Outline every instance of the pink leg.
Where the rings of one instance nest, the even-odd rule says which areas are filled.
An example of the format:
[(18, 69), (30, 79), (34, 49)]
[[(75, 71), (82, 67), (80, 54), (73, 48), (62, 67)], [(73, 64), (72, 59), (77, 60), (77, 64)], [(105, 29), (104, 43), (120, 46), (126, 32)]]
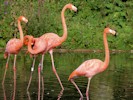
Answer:
[(64, 88), (60, 79), (56, 71), (54, 64), (53, 54), (53, 50), (50, 50), (49, 52), (51, 56), (52, 64), (53, 71), (57, 78), (59, 82), (62, 89), (63, 91), (64, 89)]
[(38, 71), (38, 100), (40, 100), (40, 76), (41, 68), (41, 64), (39, 62)]
[(41, 65), (41, 73), (43, 70), (43, 64), (44, 58), (44, 54), (42, 54)]
[(27, 91), (28, 91), (31, 83), (33, 71), (34, 71), (35, 59), (36, 61), (36, 56), (34, 55), (33, 63), (31, 68), (31, 72), (29, 82), (27, 87)]
[(43, 72), (43, 64), (44, 58), (44, 54), (42, 54), (41, 65), (41, 73), (42, 85), (42, 89), (41, 100), (43, 100), (44, 90), (44, 85)]
[(16, 59), (17, 55), (15, 53), (14, 59), (14, 63), (13, 67), (14, 73), (14, 87), (13, 96), (12, 100), (15, 100), (16, 88)]
[(61, 90), (59, 94), (58, 93), (58, 97), (57, 100), (60, 100), (63, 94), (63, 91), (65, 90)]
[(42, 75), (42, 89), (41, 100), (43, 100), (44, 90), (44, 80)]
[(30, 93), (31, 92), (27, 91), (28, 99), (29, 100), (31, 100)]
[(89, 87), (91, 78), (88, 78), (88, 83), (86, 91), (86, 96), (87, 100), (89, 100), (89, 95), (88, 97), (89, 91)]
[(80, 95), (80, 100), (83, 100), (83, 96), (80, 90), (76, 84), (73, 79), (69, 80), (71, 81), (78, 91)]
[(6, 66), (3, 78), (2, 84), (4, 84), (6, 75), (7, 70), (8, 66), (9, 58), (10, 58), (10, 54), (8, 54), (7, 63), (6, 61)]

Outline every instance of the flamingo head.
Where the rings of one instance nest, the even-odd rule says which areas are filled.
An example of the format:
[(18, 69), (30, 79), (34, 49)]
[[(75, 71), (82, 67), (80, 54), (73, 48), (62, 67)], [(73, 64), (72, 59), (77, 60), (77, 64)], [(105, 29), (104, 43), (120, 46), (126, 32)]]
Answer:
[(78, 73), (79, 72), (73, 71), (70, 75), (68, 79), (69, 80), (77, 78), (79, 76)]
[(27, 20), (24, 16), (20, 16), (18, 19), (18, 21), (24, 21), (26, 24), (28, 22), (28, 18)]
[(74, 11), (77, 12), (77, 6), (76, 8), (73, 4), (69, 3), (71, 4), (67, 4), (67, 5), (69, 9)]
[(114, 35), (115, 37), (118, 33), (114, 30), (113, 30), (108, 27), (104, 29), (104, 33), (110, 33)]
[(32, 39), (32, 42), (31, 42), (33, 46), (34, 42), (33, 36), (29, 35), (25, 35), (27, 36), (24, 36), (24, 45), (26, 45), (27, 46), (29, 42), (30, 39)]

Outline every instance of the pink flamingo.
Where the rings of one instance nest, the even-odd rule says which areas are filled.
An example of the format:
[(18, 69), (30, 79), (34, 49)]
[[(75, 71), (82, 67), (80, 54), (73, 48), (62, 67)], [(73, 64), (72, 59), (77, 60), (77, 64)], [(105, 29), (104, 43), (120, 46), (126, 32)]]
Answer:
[(52, 67), (53, 71), (57, 78), (59, 82), (62, 89), (63, 91), (64, 89), (64, 88), (60, 79), (56, 71), (54, 63), (53, 54), (53, 48), (54, 48), (60, 45), (66, 40), (67, 36), (67, 28), (64, 15), (66, 9), (68, 9), (72, 10), (76, 12), (77, 10), (77, 9), (74, 5), (70, 4), (66, 4), (63, 8), (61, 12), (61, 16), (63, 29), (63, 36), (61, 37), (60, 38), (57, 34), (53, 33), (46, 33), (39, 38), (43, 38), (45, 40), (46, 39), (48, 43), (47, 47), (47, 51), (49, 51), (51, 58), (52, 63)]
[[(16, 84), (16, 58), (18, 53), (22, 47), (23, 45), (23, 33), (22, 28), (20, 22), (23, 21), (26, 23), (29, 21), (23, 16), (20, 16), (18, 19), (18, 27), (20, 34), (20, 39), (14, 38), (8, 41), (8, 43), (7, 43), (4, 55), (4, 58), (7, 58), (6, 66), (3, 79), (2, 84), (4, 84), (6, 73), (8, 67), (9, 57), (10, 59), (10, 54), (14, 54), (15, 55), (14, 58), (13, 71), (14, 69), (14, 90), (15, 90)], [(15, 93), (14, 91), (13, 100), (15, 96)]]
[[(24, 44), (27, 45), (28, 45), (28, 52), (30, 52), (30, 54), (34, 55), (34, 58), (33, 63), (31, 69), (31, 73), (30, 78), (27, 89), (27, 92), (31, 83), (32, 78), (32, 74), (34, 70), (35, 59), (37, 54), (42, 54), (42, 56), (41, 63), (39, 63), (38, 70), (38, 80), (39, 78), (38, 82), (39, 80), (38, 87), (38, 100), (40, 100), (40, 71), (43, 66), (43, 62), (45, 51), (46, 53), (47, 41), (41, 38), (33, 38), (33, 36), (27, 35), (24, 37)], [(42, 88), (43, 86), (43, 75), (42, 77)]]
[(83, 96), (80, 90), (74, 81), (74, 78), (78, 76), (84, 76), (88, 78), (88, 83), (86, 91), (86, 96), (87, 100), (89, 100), (89, 95), (88, 97), (89, 89), (90, 81), (94, 75), (98, 74), (99, 73), (104, 71), (108, 67), (110, 58), (109, 55), (109, 50), (107, 41), (106, 37), (107, 33), (112, 33), (110, 34), (116, 35), (116, 32), (113, 30), (109, 28), (105, 28), (103, 33), (103, 37), (105, 50), (105, 58), (104, 62), (98, 59), (94, 59), (88, 60), (84, 62), (75, 70), (70, 74), (69, 79), (74, 85), (78, 91), (81, 97), (80, 99), (82, 100), (83, 98)]

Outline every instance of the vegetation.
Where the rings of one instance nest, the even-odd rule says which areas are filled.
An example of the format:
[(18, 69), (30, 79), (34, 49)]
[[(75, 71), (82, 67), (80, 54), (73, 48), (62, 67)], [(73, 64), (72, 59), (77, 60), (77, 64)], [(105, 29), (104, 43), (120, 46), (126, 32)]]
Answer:
[(133, 14), (132, 7), (133, 9), (133, 4), (132, 0), (37, 0), (5, 0), (1, 0), (0, 3), (0, 47), (3, 48), (8, 40), (13, 37), (19, 37), (17, 25), (17, 19), (20, 15), (24, 15), (29, 21), (27, 25), (26, 25), (22, 23), (23, 30), (25, 35), (28, 34), (38, 37), (47, 32), (53, 32), (61, 36), (63, 34), (61, 21), (60, 17), (60, 13), (62, 9), (65, 4), (70, 3), (74, 4), (78, 9), (77, 13), (67, 10), (65, 14), (67, 26), (68, 28), (68, 37), (66, 41), (59, 47), (57, 48), (74, 49), (80, 48), (87, 49), (103, 49), (103, 45), (102, 34), (104, 27), (108, 25), (119, 33), (117, 38), (112, 37), (108, 37), (109, 44), (111, 49), (119, 49), (126, 50), (133, 49), (133, 30)]

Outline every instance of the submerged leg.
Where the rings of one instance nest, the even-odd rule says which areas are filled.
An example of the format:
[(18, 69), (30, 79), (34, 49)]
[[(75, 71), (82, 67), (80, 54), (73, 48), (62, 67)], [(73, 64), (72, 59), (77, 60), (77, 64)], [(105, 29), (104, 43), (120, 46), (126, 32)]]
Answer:
[(41, 76), (42, 80), (42, 89), (41, 100), (43, 100), (44, 90), (44, 82), (43, 75)]
[(38, 100), (40, 100), (40, 78), (41, 68), (41, 64), (39, 62), (38, 69)]
[(59, 94), (58, 93), (58, 97), (57, 100), (60, 100), (63, 94), (63, 91), (65, 90), (61, 90)]
[(57, 78), (59, 82), (62, 89), (63, 91), (64, 89), (64, 88), (60, 79), (56, 71), (54, 64), (53, 54), (53, 50), (50, 50), (49, 52), (51, 56), (52, 63), (52, 67), (53, 71)]
[(14, 59), (14, 63), (13, 67), (14, 73), (14, 87), (13, 96), (12, 100), (15, 100), (16, 88), (16, 59), (17, 55), (15, 53)]
[(88, 78), (88, 83), (86, 91), (86, 96), (87, 100), (89, 100), (89, 96), (88, 93), (89, 95), (89, 90), (90, 82), (91, 78)]
[(27, 91), (28, 99), (29, 100), (31, 100), (30, 93), (31, 92)]
[(29, 82), (27, 87), (27, 91), (28, 91), (31, 83), (33, 71), (34, 71), (35, 59), (36, 61), (36, 56), (34, 55), (33, 63), (31, 68), (31, 72)]
[(9, 58), (10, 58), (10, 54), (9, 54), (7, 59), (6, 66), (3, 78), (2, 84), (4, 84), (5, 79), (8, 66)]
[(44, 85), (43, 72), (43, 64), (44, 58), (44, 54), (42, 54), (41, 65), (41, 74), (42, 86), (42, 87), (41, 100), (43, 100), (44, 90)]
[(43, 64), (44, 58), (44, 54), (42, 54), (41, 65), (41, 73), (43, 70)]
[(83, 100), (83, 96), (80, 90), (76, 84), (73, 79), (69, 80), (71, 81), (78, 91), (80, 95), (80, 100)]

